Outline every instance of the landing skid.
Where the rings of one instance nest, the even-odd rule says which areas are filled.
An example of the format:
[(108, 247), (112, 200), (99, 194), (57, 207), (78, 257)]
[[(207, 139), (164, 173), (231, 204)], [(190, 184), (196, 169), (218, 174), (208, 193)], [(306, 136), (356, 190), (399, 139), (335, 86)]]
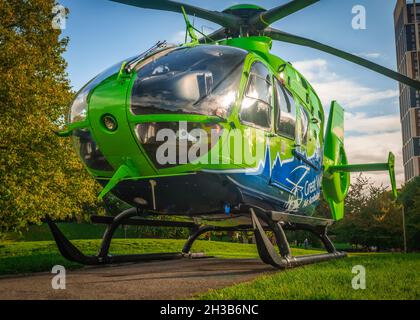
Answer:
[[(267, 264), (269, 264), (276, 268), (283, 269), (319, 262), (346, 257), (346, 253), (336, 251), (335, 247), (327, 235), (327, 225), (303, 225), (292, 223), (285, 224), (283, 221), (274, 221), (268, 218), (266, 214), (260, 210), (254, 210), (254, 208), (250, 208), (257, 248), (261, 260)], [(284, 229), (293, 230), (303, 230), (311, 232), (319, 238), (323, 243), (328, 253), (322, 254), (315, 254), (293, 257), (291, 253), (290, 247), (285, 234)], [(267, 236), (260, 222), (260, 219), (264, 221), (269, 227), (273, 233), (279, 250), (278, 254), (275, 248)]]
[[(45, 220), (49, 227), (59, 250), (63, 257), (70, 261), (76, 262), (85, 265), (95, 265), (112, 264), (132, 262), (143, 262), (157, 260), (167, 260), (180, 259), (185, 257), (192, 258), (198, 258), (203, 257), (203, 254), (195, 253), (190, 253), (190, 249), (194, 241), (202, 234), (209, 231), (207, 227), (198, 228), (194, 223), (170, 221), (163, 221), (140, 219), (131, 219), (142, 214), (137, 208), (131, 208), (114, 217), (108, 217), (92, 216), (92, 222), (96, 223), (107, 224), (108, 226), (104, 233), (98, 254), (93, 256), (88, 256), (84, 254), (68, 240), (55, 223), (48, 217)], [(182, 252), (157, 253), (145, 254), (115, 255), (110, 255), (109, 250), (113, 236), (116, 230), (121, 225), (138, 225), (149, 226), (172, 227), (186, 227), (194, 230), (186, 243)]]
[[(45, 220), (48, 224), (60, 252), (68, 260), (86, 265), (94, 265), (113, 264), (131, 262), (142, 262), (156, 260), (168, 260), (186, 258), (200, 258), (205, 256), (199, 253), (191, 253), (191, 247), (197, 238), (206, 232), (219, 231), (254, 231), (258, 252), (262, 261), (277, 268), (287, 268), (317, 262), (346, 257), (345, 253), (337, 252), (326, 234), (329, 219), (325, 224), (324, 219), (314, 220), (310, 223), (301, 220), (300, 223), (290, 222), (292, 215), (269, 211), (253, 207), (244, 207), (239, 210), (244, 214), (244, 210), (251, 214), (252, 226), (228, 227), (200, 226), (192, 222), (166, 221), (134, 218), (144, 213), (141, 209), (133, 208), (127, 210), (114, 217), (108, 217), (92, 216), (92, 222), (96, 223), (107, 224), (107, 228), (103, 236), (101, 245), (97, 255), (88, 256), (84, 254), (68, 240), (55, 223), (48, 216)], [(112, 239), (116, 230), (121, 225), (157, 226), (162, 227), (180, 227), (189, 228), (190, 235), (181, 252), (120, 255), (110, 255), (109, 251)], [(296, 257), (292, 257), (289, 245), (284, 232), (284, 230), (306, 230), (312, 232), (320, 238), (329, 253), (324, 254), (308, 255)], [(273, 231), (280, 254), (275, 249), (265, 233), (267, 231)], [(262, 226), (260, 220), (266, 225)]]

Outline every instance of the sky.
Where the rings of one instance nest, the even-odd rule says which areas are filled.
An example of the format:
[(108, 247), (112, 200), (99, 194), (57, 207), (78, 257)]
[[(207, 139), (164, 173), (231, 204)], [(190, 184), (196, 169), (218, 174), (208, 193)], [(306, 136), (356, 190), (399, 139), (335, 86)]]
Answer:
[[(275, 42), (271, 52), (290, 62), (306, 77), (316, 90), (327, 111), (332, 100), (336, 100), (346, 109), (345, 142), (349, 163), (386, 162), (389, 150), (396, 154), (396, 174), (399, 185), (403, 182), (401, 125), (399, 118), (398, 83), (392, 80), (346, 61), (315, 50), (290, 44)], [(176, 13), (132, 7), (107, 0), (57, 0), (71, 11), (62, 34), (71, 40), (64, 56), (68, 64), (67, 70), (72, 86), (76, 90), (102, 71), (119, 61), (144, 51), (160, 40), (166, 40), (170, 43), (183, 43), (185, 31), (185, 24), (182, 15)], [(321, 0), (321, 1), (274, 24), (271, 26), (283, 31), (306, 37), (364, 57), (384, 66), (396, 70), (395, 45), (393, 11), (397, 0)], [(221, 11), (231, 6), (243, 2), (224, 0), (177, 0), (208, 9)], [(362, 5), (366, 11), (366, 29), (353, 29), (352, 22), (355, 15), (351, 10), (358, 5)], [(196, 18), (190, 17), (195, 26), (207, 34), (219, 28), (216, 24)], [(245, 3), (255, 3), (267, 9), (286, 3), (286, 0), (271, 0), (255, 1), (245, 0)], [(376, 184), (390, 185), (387, 173), (365, 174)]]

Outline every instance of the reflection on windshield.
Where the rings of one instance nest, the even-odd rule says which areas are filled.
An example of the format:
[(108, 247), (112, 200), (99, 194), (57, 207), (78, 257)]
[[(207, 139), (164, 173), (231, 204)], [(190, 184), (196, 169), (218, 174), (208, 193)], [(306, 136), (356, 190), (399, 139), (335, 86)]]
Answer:
[(132, 94), (132, 112), (137, 115), (144, 114), (169, 113), (180, 113), (214, 115), (222, 117), (226, 117), (236, 98), (242, 73), (243, 62), (247, 52), (241, 49), (224, 46), (209, 46), (203, 45), (192, 48), (180, 48), (166, 53), (143, 65), (138, 72), (138, 77), (134, 84)]

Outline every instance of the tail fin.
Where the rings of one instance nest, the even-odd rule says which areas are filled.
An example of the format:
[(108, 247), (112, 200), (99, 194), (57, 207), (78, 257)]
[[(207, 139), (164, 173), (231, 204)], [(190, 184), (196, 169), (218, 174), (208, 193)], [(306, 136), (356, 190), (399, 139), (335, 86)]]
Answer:
[(390, 176), (393, 197), (397, 198), (397, 192), (395, 174), (395, 155), (390, 151), (388, 158), (388, 162), (384, 163), (354, 164), (348, 164), (344, 146), (344, 110), (337, 102), (333, 101), (332, 103), (325, 135), (324, 162), (323, 193), (330, 206), (334, 220), (341, 220), (344, 216), (344, 200), (347, 195), (350, 182), (350, 172), (377, 171), (388, 171)]
[(347, 165), (347, 159), (344, 147), (344, 110), (336, 101), (332, 101), (325, 135), (324, 156), (324, 175), (322, 184), (324, 196), (330, 206), (334, 220), (341, 220), (344, 216), (344, 200), (347, 194), (350, 183), (350, 177), (348, 172), (330, 172), (329, 168), (333, 166), (342, 165)]

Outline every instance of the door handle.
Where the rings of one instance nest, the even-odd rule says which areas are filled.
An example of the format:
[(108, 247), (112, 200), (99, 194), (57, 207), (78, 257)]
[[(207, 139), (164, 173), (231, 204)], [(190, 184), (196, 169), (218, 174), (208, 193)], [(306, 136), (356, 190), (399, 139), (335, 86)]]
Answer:
[(305, 163), (317, 171), (319, 171), (322, 169), (317, 166), (317, 165), (312, 162), (303, 154), (295, 149), (293, 151), (293, 155), (304, 162)]

